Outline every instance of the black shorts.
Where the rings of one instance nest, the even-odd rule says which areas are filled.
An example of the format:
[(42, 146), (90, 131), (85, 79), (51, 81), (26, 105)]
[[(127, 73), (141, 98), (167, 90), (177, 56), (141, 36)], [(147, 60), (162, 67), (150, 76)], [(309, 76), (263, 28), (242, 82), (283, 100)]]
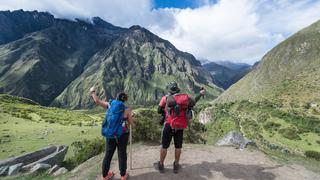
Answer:
[(162, 148), (165, 149), (169, 148), (172, 138), (172, 137), (174, 138), (174, 142), (175, 148), (180, 149), (182, 148), (183, 138), (183, 129), (175, 130), (173, 130), (169, 124), (165, 124), (162, 131), (161, 142)]

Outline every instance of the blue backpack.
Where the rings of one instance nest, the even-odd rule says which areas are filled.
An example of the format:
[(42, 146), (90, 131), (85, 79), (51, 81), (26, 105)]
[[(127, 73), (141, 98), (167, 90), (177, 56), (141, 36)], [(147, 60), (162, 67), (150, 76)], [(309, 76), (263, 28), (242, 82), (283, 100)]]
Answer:
[(123, 102), (118, 100), (112, 100), (106, 114), (104, 121), (102, 125), (102, 135), (107, 138), (119, 138), (123, 133), (123, 129), (122, 125), (124, 116), (125, 106)]

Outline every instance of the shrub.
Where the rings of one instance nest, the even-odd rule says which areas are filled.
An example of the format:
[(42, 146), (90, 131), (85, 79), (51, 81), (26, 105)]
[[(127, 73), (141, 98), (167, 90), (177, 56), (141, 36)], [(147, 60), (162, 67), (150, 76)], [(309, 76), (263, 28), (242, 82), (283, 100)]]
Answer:
[(82, 122), (78, 122), (77, 125), (80, 127), (82, 127)]
[(212, 104), (206, 103), (199, 103), (201, 104), (197, 104), (194, 108), (193, 110), (198, 113), (199, 112), (209, 107), (212, 107)]
[(205, 131), (206, 130), (204, 125), (199, 122), (195, 120), (190, 123), (189, 123), (188, 127), (184, 132), (184, 141), (188, 143), (197, 143), (202, 144), (206, 143), (206, 141), (203, 136), (203, 134)]
[(87, 140), (87, 139), (80, 141), (76, 141), (71, 144), (74, 148), (73, 153), (73, 157), (65, 161), (64, 163), (69, 169), (73, 168), (78, 165), (84, 162), (90, 158), (104, 152), (105, 148), (105, 140), (102, 138), (96, 138), (92, 140)]
[(281, 124), (274, 122), (270, 121), (272, 122), (269, 121), (269, 122), (264, 123), (263, 128), (266, 130), (277, 130), (281, 125)]
[(153, 142), (160, 141), (161, 133), (161, 127), (159, 124), (160, 115), (158, 114), (157, 113), (155, 109), (140, 109), (137, 111), (135, 111), (134, 120), (135, 118), (132, 135), (134, 141), (142, 141)]
[(205, 125), (206, 129), (207, 129), (205, 133), (206, 139), (208, 143), (208, 144), (212, 144), (216, 143), (219, 139), (229, 132), (234, 130), (238, 130), (239, 128), (236, 122), (236, 121), (229, 117), (224, 117), (222, 118), (221, 118), (216, 121), (211, 122)]
[(311, 107), (310, 103), (306, 103), (303, 105), (304, 109), (310, 109)]
[(51, 124), (55, 123), (55, 120), (51, 119), (47, 121)]
[(268, 120), (269, 118), (269, 114), (265, 113), (261, 113), (263, 114), (259, 114), (258, 117), (258, 122), (264, 122)]
[(298, 134), (297, 130), (293, 128), (282, 128), (284, 129), (280, 129), (279, 132), (282, 136), (288, 139), (293, 140), (301, 140), (301, 139)]
[(318, 160), (320, 160), (320, 152), (316, 151), (308, 150), (310, 151), (306, 151), (305, 154), (306, 157), (311, 158)]

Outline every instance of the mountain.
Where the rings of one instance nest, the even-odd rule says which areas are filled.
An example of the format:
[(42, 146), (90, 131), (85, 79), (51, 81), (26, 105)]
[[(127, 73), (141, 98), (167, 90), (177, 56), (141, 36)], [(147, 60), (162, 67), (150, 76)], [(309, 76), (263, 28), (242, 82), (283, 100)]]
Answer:
[(320, 49), (320, 21), (319, 21), (300, 31), (278, 45), (266, 54), (258, 65), (247, 75), (221, 95), (217, 101), (218, 102), (228, 102), (238, 100), (244, 100), (257, 101), (266, 100), (278, 102), (288, 107), (300, 107), (307, 104), (313, 103), (320, 104)]
[[(109, 27), (101, 24), (95, 25), (90, 24), (80, 21), (71, 21), (59, 19), (54, 19), (52, 15), (45, 13), (15, 11), (11, 13), (5, 12), (0, 14), (6, 17), (7, 27), (2, 26), (2, 29), (11, 29), (12, 27), (23, 26), (16, 29), (17, 39), (0, 46), (0, 92), (29, 98), (38, 102), (44, 105), (49, 105), (53, 99), (61, 93), (67, 85), (83, 72), (85, 66), (90, 58), (100, 49), (110, 46), (112, 41), (120, 36), (125, 30), (121, 28)], [(39, 24), (38, 28), (30, 29), (29, 33), (25, 33), (27, 28), (23, 28), (24, 24), (28, 24), (31, 20), (31, 26), (35, 26)], [(49, 22), (37, 21), (40, 17)], [(92, 22), (100, 22), (98, 18), (94, 18)], [(1, 31), (0, 34), (6, 36), (6, 32)], [(40, 24), (50, 24), (50, 27), (44, 26)], [(24, 35), (19, 39), (20, 33)], [(18, 21), (20, 15), (22, 20)], [(0, 24), (5, 25), (3, 21)]]
[(17, 11), (12, 11), (14, 12), (6, 11), (1, 11), (0, 16), (0, 44), (4, 44), (21, 38), (25, 35), (29, 33), (44, 29), (50, 27), (54, 22), (54, 18), (51, 14), (47, 13), (34, 11), (30, 12), (24, 12), (23, 10), (19, 10)]
[(234, 70), (238, 70), (247, 69), (251, 67), (249, 64), (243, 63), (237, 63), (229, 61), (215, 61), (216, 63), (220, 65), (228, 68)]
[(115, 95), (119, 90), (123, 90), (129, 94), (131, 103), (136, 104), (155, 104), (166, 92), (166, 84), (173, 80), (179, 83), (180, 88), (189, 93), (197, 92), (203, 86), (208, 90), (208, 98), (212, 98), (217, 97), (222, 90), (214, 86), (210, 75), (191, 54), (179, 51), (169, 42), (158, 37), (142, 27), (136, 26), (132, 26), (126, 33), (115, 41), (111, 46), (97, 53), (89, 62), (86, 66), (86, 70), (65, 89), (63, 93), (54, 100), (53, 105), (76, 108), (80, 107), (84, 107), (92, 101), (89, 96), (83, 96), (83, 94), (87, 94), (89, 87), (95, 85), (98, 89), (103, 90), (105, 95), (109, 98)]
[(217, 139), (231, 130), (241, 131), (248, 138), (252, 140), (262, 149), (268, 152), (273, 151), (283, 154), (292, 154), (317, 159), (320, 155), (319, 142), (320, 136), (320, 28), (320, 21), (319, 21), (303, 29), (279, 44), (266, 54), (259, 63), (254, 65), (253, 69), (244, 77), (228, 89), (214, 101), (212, 107), (205, 109), (203, 117), (211, 117), (209, 121), (211, 129), (209, 135), (213, 139)]
[(88, 95), (89, 86), (96, 85), (99, 89), (99, 96), (110, 98), (120, 90), (124, 90), (129, 93), (131, 103), (142, 104), (155, 102), (159, 97), (165, 93), (165, 86), (168, 81), (175, 80), (188, 92), (196, 92), (203, 86), (207, 88), (209, 97), (217, 97), (222, 91), (213, 84), (209, 73), (204, 70), (201, 65), (191, 54), (179, 51), (169, 42), (160, 38), (143, 28), (134, 26), (129, 29), (115, 26), (96, 17), (90, 22), (77, 19), (73, 21), (54, 18), (51, 14), (34, 11), (0, 11), (0, 93), (6, 93), (32, 99), (42, 105), (53, 105), (74, 108), (90, 107), (94, 104)]
[(214, 81), (214, 84), (225, 89), (229, 88), (231, 85), (235, 83), (244, 76), (251, 70), (251, 66), (247, 64), (241, 63), (234, 63), (226, 61), (221, 61), (219, 62), (210, 62), (203, 65), (203, 66), (206, 70), (210, 72)]

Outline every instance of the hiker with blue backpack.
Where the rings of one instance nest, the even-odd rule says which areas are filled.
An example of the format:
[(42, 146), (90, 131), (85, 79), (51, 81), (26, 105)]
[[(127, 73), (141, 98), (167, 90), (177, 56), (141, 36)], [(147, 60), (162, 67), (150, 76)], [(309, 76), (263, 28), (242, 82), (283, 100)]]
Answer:
[(102, 167), (102, 180), (107, 180), (113, 178), (114, 174), (110, 169), (110, 164), (114, 153), (117, 147), (118, 155), (119, 167), (121, 178), (121, 180), (126, 180), (128, 176), (127, 167), (127, 147), (129, 135), (129, 126), (132, 125), (133, 121), (132, 113), (131, 109), (125, 106), (125, 102), (128, 100), (128, 96), (123, 92), (118, 93), (115, 99), (109, 101), (109, 102), (101, 100), (95, 93), (95, 87), (90, 88), (90, 93), (95, 103), (106, 109), (106, 115), (102, 125), (102, 129), (101, 131), (102, 135), (106, 138), (106, 147), (105, 156), (103, 160)]
[(158, 113), (163, 115), (162, 116), (160, 123), (163, 127), (161, 137), (160, 161), (159, 161), (154, 164), (156, 169), (160, 171), (160, 173), (164, 173), (164, 162), (167, 154), (167, 150), (169, 147), (173, 137), (174, 141), (175, 151), (175, 160), (173, 163), (173, 172), (177, 174), (180, 168), (179, 163), (183, 141), (183, 133), (184, 129), (188, 127), (188, 123), (192, 118), (193, 114), (192, 109), (195, 105), (198, 100), (202, 97), (204, 97), (205, 91), (203, 87), (199, 93), (194, 99), (187, 94), (180, 93), (180, 90), (176, 82), (170, 82), (167, 86), (169, 93), (168, 95), (162, 97), (158, 107)]

